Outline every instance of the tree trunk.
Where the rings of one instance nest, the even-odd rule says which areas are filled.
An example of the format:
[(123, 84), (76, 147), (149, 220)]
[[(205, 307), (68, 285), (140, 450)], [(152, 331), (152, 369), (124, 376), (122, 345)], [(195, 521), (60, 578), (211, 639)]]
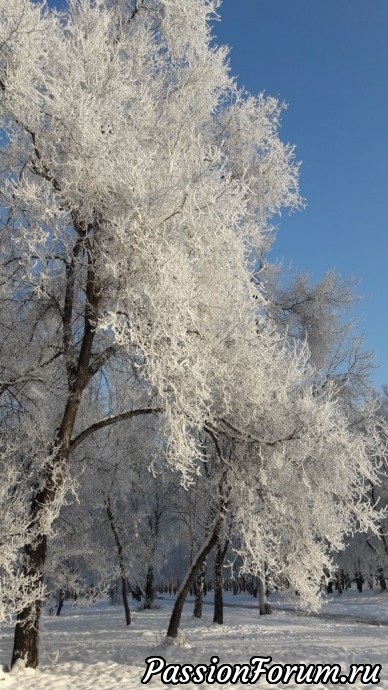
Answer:
[(148, 565), (145, 588), (145, 609), (150, 609), (155, 598), (154, 579), (154, 560), (159, 536), (160, 520), (164, 509), (160, 510), (159, 499), (157, 495), (157, 503), (155, 508), (152, 513), (148, 518), (149, 525), (152, 533), (152, 547), (150, 553), (150, 565)]
[(189, 567), (181, 586), (176, 599), (171, 616), (167, 632), (167, 638), (177, 638), (179, 627), (184, 604), (187, 595), (194, 581), (195, 576), (200, 566), (215, 545), (217, 541), (222, 522), (222, 518), (219, 518), (213, 530), (200, 551)]
[(45, 522), (46, 515), (54, 504), (63, 486), (70, 450), (70, 444), (72, 431), (81, 396), (81, 390), (77, 398), (70, 396), (56, 440), (48, 453), (52, 456), (52, 460), (45, 473), (43, 486), (32, 496), (30, 512), (31, 534), (31, 543), (24, 546), (23, 575), (32, 578), (31, 590), (36, 589), (37, 595), (36, 602), (24, 608), (17, 616), (15, 630), (11, 667), (15, 664), (17, 660), (22, 659), (26, 667), (37, 668), (39, 661), (39, 630), (42, 605), (38, 595), (42, 586), (44, 569), (47, 551), (47, 535), (40, 533), (41, 524)]
[(207, 560), (207, 556), (200, 565), (197, 577), (196, 589), (194, 609), (194, 617), (199, 619), (202, 617), (203, 603), (205, 584), (206, 572)]
[[(23, 573), (27, 578), (31, 576), (33, 583), (30, 589), (36, 589), (37, 597), (35, 601), (18, 613), (15, 628), (11, 667), (20, 659), (24, 661), (25, 666), (36, 669), (39, 663), (39, 634), (41, 611), (41, 601), (38, 594), (43, 583), (43, 572), (47, 550), (47, 535), (38, 534), (33, 544), (26, 544), (24, 549)], [(45, 507), (53, 501), (53, 494), (56, 490), (52, 472), (49, 476), (51, 484), (47, 481), (45, 486), (33, 496), (30, 513), (32, 525), (39, 523), (39, 519), (43, 513)]]
[(61, 589), (60, 591), (59, 589), (58, 600), (58, 605), (57, 609), (56, 616), (59, 616), (63, 607), (65, 599), (65, 590)]
[(125, 613), (126, 625), (130, 625), (131, 623), (131, 617), (130, 610), (128, 602), (128, 584), (127, 577), (125, 576), (121, 576), (122, 594), (123, 604)]
[(39, 661), (39, 629), (41, 602), (37, 601), (25, 609), (17, 615), (17, 622), (15, 627), (14, 644), (11, 665), (12, 666), (20, 659), (24, 660), (26, 666), (33, 668), (37, 668)]
[[(47, 550), (47, 536), (43, 531), (47, 529), (47, 514), (55, 503), (62, 488), (71, 450), (72, 435), (83, 393), (90, 379), (99, 369), (89, 370), (95, 333), (95, 325), (98, 319), (102, 295), (101, 281), (95, 270), (95, 249), (93, 235), (94, 227), (86, 226), (80, 219), (76, 210), (69, 208), (75, 232), (78, 236), (73, 248), (72, 258), (66, 265), (66, 282), (62, 316), (63, 324), (63, 347), (67, 373), (68, 386), (66, 404), (61, 422), (55, 433), (48, 454), (49, 461), (42, 474), (40, 488), (32, 493), (30, 513), (31, 542), (24, 546), (23, 572), (35, 578), (31, 587), (32, 594), (36, 589), (37, 598), (34, 603), (24, 608), (17, 617), (12, 658), (12, 665), (19, 659), (23, 659), (26, 666), (36, 669), (39, 663), (39, 628), (42, 603), (39, 599)], [(73, 362), (74, 346), (72, 331), (72, 323), (74, 315), (75, 287), (75, 265), (82, 245), (87, 246), (87, 269), (85, 285), (85, 309), (83, 317), (83, 333), (76, 364)]]
[(342, 594), (342, 583), (340, 571), (337, 571), (336, 576), (336, 589), (338, 592), (338, 594)]
[(117, 530), (111, 506), (109, 495), (105, 500), (105, 505), (109, 522), (116, 546), (118, 555), (120, 574), (122, 586), (122, 595), (126, 621), (126, 625), (131, 625), (131, 619), (128, 601), (128, 588), (123, 547), (119, 534)]
[(265, 569), (264, 565), (262, 570), (258, 576), (258, 587), (259, 605), (259, 609), (260, 615), (266, 615), (270, 613), (270, 608), (267, 602), (266, 592), (265, 573)]
[[(98, 309), (101, 298), (100, 283), (95, 273), (91, 252), (88, 258), (88, 266), (85, 290), (86, 302), (84, 317), (84, 331), (76, 368), (67, 363), (68, 383), (68, 396), (61, 423), (56, 433), (48, 454), (51, 459), (44, 471), (41, 488), (33, 493), (30, 510), (31, 542), (25, 545), (23, 570), (24, 574), (32, 576), (36, 582), (30, 587), (36, 590), (38, 598), (42, 583), (47, 550), (47, 536), (41, 532), (47, 519), (47, 514), (53, 506), (63, 485), (70, 452), (72, 435), (83, 392), (90, 378), (89, 367), (95, 333), (95, 325), (98, 315)], [(27, 667), (37, 668), (39, 661), (39, 631), (41, 611), (41, 601), (37, 599), (34, 603), (26, 607), (18, 614), (15, 628), (14, 643), (11, 666), (21, 658)], [(67, 264), (66, 283), (63, 322), (65, 355), (69, 356), (72, 346), (70, 333), (74, 296), (74, 264)], [(78, 224), (74, 223), (75, 228), (80, 236), (86, 237), (87, 231)], [(73, 257), (74, 261), (81, 246), (79, 237), (74, 248)]]
[(378, 570), (378, 576), (379, 582), (381, 589), (381, 591), (385, 591), (387, 590), (387, 586), (383, 568), (380, 567)]
[(154, 571), (153, 566), (149, 566), (147, 571), (145, 591), (145, 609), (151, 609), (152, 604), (154, 600), (154, 589), (153, 585), (154, 581)]
[[(41, 612), (41, 600), (37, 599), (34, 603), (23, 609), (17, 616), (14, 637), (14, 643), (11, 664), (12, 667), (20, 658), (24, 661), (25, 665), (35, 669), (39, 663), (39, 631)], [(43, 567), (45, 562), (47, 547), (47, 540), (46, 536), (42, 536), (37, 542), (34, 549), (30, 544), (25, 547), (25, 552), (26, 558), (23, 567), (24, 574), (36, 577), (36, 586), (41, 587), (43, 580)]]
[(220, 541), (218, 538), (217, 542), (214, 561), (214, 613), (213, 622), (219, 624), (223, 625), (223, 579), (222, 575), (223, 571), (223, 565), (228, 545), (228, 540), (222, 549)]

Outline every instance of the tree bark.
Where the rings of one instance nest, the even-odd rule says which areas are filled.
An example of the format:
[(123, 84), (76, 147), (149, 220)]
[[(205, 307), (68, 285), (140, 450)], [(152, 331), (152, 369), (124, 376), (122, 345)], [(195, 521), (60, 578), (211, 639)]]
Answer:
[(126, 624), (127, 626), (131, 624), (131, 617), (130, 610), (128, 602), (128, 581), (126, 576), (121, 576), (122, 594), (123, 603), (125, 615)]
[(223, 623), (223, 565), (228, 545), (228, 540), (222, 549), (220, 541), (218, 538), (215, 552), (214, 567), (214, 613), (213, 622), (222, 625)]
[(206, 573), (207, 559), (206, 557), (200, 565), (197, 576), (196, 588), (194, 608), (194, 617), (200, 619), (202, 616), (204, 594)]
[(154, 571), (153, 566), (149, 566), (147, 571), (145, 591), (145, 609), (151, 609), (152, 604), (154, 600), (154, 589), (153, 585), (154, 581)]
[(131, 624), (131, 618), (128, 600), (128, 590), (127, 577), (125, 565), (124, 552), (120, 536), (117, 530), (110, 502), (109, 495), (105, 501), (105, 503), (107, 514), (110, 526), (115, 542), (118, 554), (120, 574), (122, 587), (122, 596), (124, 608), (126, 624), (127, 626)]
[[(20, 659), (24, 660), (26, 667), (37, 668), (39, 661), (39, 634), (41, 611), (41, 601), (38, 601), (22, 610), (17, 616), (11, 665), (12, 666)], [(65, 471), (68, 460), (69, 446), (64, 451), (62, 444), (56, 454), (51, 465), (47, 471), (43, 488), (36, 492), (32, 499), (30, 512), (32, 531), (36, 524), (38, 528), (45, 512), (50, 509), (63, 485)], [(37, 537), (32, 535), (32, 543), (24, 546), (24, 554), (23, 573), (28, 577), (32, 578), (37, 588), (41, 587), (43, 580), (43, 574), (47, 551), (47, 535), (38, 533)], [(71, 425), (66, 415), (58, 436), (68, 436), (69, 441), (75, 418), (75, 412)]]
[[(42, 603), (38, 597), (35, 602), (25, 608), (17, 615), (16, 622), (11, 667), (20, 659), (24, 661), (26, 667), (37, 668), (39, 661), (39, 634)], [(27, 577), (31, 577), (34, 584), (30, 588), (35, 588), (39, 591), (43, 582), (43, 573), (47, 551), (47, 536), (43, 534), (38, 534), (31, 544), (27, 544), (24, 548), (23, 574)], [(55, 499), (56, 492), (63, 479), (61, 473), (59, 479), (54, 476), (54, 469), (50, 470), (44, 487), (33, 496), (30, 510), (31, 524), (38, 524), (45, 511)]]
[[(39, 588), (42, 583), (47, 550), (47, 536), (41, 532), (45, 512), (50, 510), (62, 488), (69, 457), (72, 435), (83, 392), (89, 380), (89, 367), (95, 333), (94, 326), (97, 320), (101, 297), (100, 284), (94, 268), (92, 247), (87, 238), (88, 229), (80, 226), (75, 216), (74, 226), (77, 232), (87, 243), (89, 248), (87, 277), (85, 286), (86, 302), (84, 317), (84, 331), (76, 368), (68, 367), (68, 380), (69, 388), (67, 401), (62, 419), (48, 454), (51, 460), (44, 471), (42, 486), (32, 495), (30, 512), (31, 534), (31, 543), (25, 545), (23, 569), (24, 574), (33, 578)], [(37, 600), (34, 604), (24, 608), (17, 617), (11, 666), (15, 664), (17, 660), (22, 659), (27, 667), (37, 668), (39, 661), (39, 633), (41, 610), (41, 601)], [(72, 263), (67, 266), (66, 277), (66, 289), (63, 322), (65, 356), (69, 350), (68, 331), (72, 315), (74, 296), (74, 267)], [(78, 256), (79, 238), (74, 248), (74, 259)]]
[(154, 560), (159, 536), (160, 520), (163, 510), (160, 509), (159, 498), (157, 495), (157, 501), (156, 506), (151, 515), (148, 516), (148, 521), (150, 529), (152, 533), (152, 545), (150, 553), (150, 565), (148, 565), (145, 588), (145, 609), (151, 609), (151, 607), (155, 597), (154, 582)]
[(259, 605), (259, 609), (260, 615), (267, 615), (269, 612), (269, 606), (267, 602), (266, 592), (265, 573), (265, 569), (264, 566), (258, 577), (258, 589)]
[(58, 605), (57, 609), (56, 616), (60, 616), (61, 611), (63, 607), (65, 599), (65, 590), (61, 589), (59, 590), (58, 599)]
[[(17, 616), (14, 637), (14, 643), (11, 664), (11, 668), (20, 659), (24, 660), (26, 666), (33, 668), (37, 668), (39, 661), (39, 630), (41, 611), (41, 602), (38, 598), (34, 603), (23, 609)], [(26, 560), (29, 559), (29, 566), (24, 563), (23, 570), (25, 574), (34, 574), (37, 578), (37, 587), (41, 587), (43, 580), (43, 566), (45, 561), (47, 548), (47, 537), (42, 535), (35, 547), (28, 545), (25, 548)]]
[(188, 593), (194, 581), (195, 576), (201, 564), (215, 545), (217, 541), (222, 522), (222, 518), (218, 519), (213, 530), (201, 549), (189, 567), (181, 586), (176, 599), (171, 616), (167, 632), (167, 638), (175, 638), (177, 637), (184, 604)]

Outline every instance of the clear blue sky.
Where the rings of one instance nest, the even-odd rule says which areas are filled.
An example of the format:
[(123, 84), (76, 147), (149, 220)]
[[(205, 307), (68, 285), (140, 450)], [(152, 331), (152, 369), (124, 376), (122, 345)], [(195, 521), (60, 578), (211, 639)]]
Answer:
[(358, 291), (364, 299), (356, 310), (367, 346), (375, 350), (378, 367), (373, 376), (377, 386), (388, 380), (388, 0), (224, 0), (220, 11), (222, 21), (214, 26), (219, 42), (229, 44), (232, 73), (238, 76), (238, 83), (254, 93), (263, 91), (287, 102), (289, 107), (283, 116), (281, 139), (296, 144), (297, 159), (302, 161), (300, 190), (307, 201), (307, 208), (300, 213), (282, 216), (277, 240), (272, 255), (318, 279), (330, 268), (334, 268), (344, 277), (352, 275), (360, 280)]
[[(264, 92), (287, 102), (289, 107), (283, 116), (281, 139), (296, 145), (297, 159), (301, 161), (301, 191), (308, 204), (305, 210), (291, 216), (283, 215), (272, 256), (318, 280), (332, 267), (344, 278), (354, 275), (360, 282), (357, 292), (364, 298), (354, 312), (360, 320), (358, 329), (364, 333), (366, 346), (375, 350), (378, 367), (373, 375), (377, 386), (388, 380), (388, 0), (224, 0), (220, 12), (222, 21), (213, 27), (219, 42), (229, 44), (231, 70), (238, 78), (238, 83), (253, 93)], [(49, 0), (49, 5), (64, 6), (65, 0)]]

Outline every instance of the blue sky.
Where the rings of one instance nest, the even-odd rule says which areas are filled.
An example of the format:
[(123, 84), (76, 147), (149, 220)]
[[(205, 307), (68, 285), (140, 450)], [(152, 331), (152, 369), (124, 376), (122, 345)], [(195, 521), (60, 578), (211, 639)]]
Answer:
[[(308, 205), (303, 212), (282, 216), (277, 239), (270, 257), (311, 275), (315, 282), (333, 267), (344, 278), (352, 276), (359, 280), (358, 293), (363, 299), (355, 310), (359, 330), (365, 334), (365, 345), (375, 350), (377, 367), (373, 377), (377, 387), (388, 380), (388, 0), (224, 0), (220, 10), (221, 20), (213, 27), (219, 42), (229, 44), (231, 69), (240, 84), (253, 93), (264, 92), (288, 103), (288, 109), (284, 112), (281, 136), (283, 140), (296, 145), (296, 156), (301, 162), (301, 192)], [(64, 0), (49, 0), (49, 5), (64, 6)]]
[(388, 381), (388, 0), (224, 0), (220, 12), (222, 21), (214, 26), (219, 42), (229, 44), (231, 70), (238, 78), (238, 83), (254, 93), (263, 91), (287, 102), (288, 107), (283, 116), (281, 139), (296, 145), (297, 159), (302, 161), (301, 176), (301, 191), (307, 202), (307, 208), (300, 213), (282, 216), (272, 256), (318, 279), (333, 267), (345, 278), (351, 275), (359, 279), (358, 293), (364, 298), (354, 311), (359, 320), (358, 329), (365, 333), (365, 345), (375, 350), (378, 367), (373, 374), (376, 386)]

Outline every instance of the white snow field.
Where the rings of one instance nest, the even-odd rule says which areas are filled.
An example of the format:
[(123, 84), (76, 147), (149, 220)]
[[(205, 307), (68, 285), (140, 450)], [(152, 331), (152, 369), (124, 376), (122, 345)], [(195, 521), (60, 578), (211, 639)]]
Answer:
[[(388, 595), (369, 590), (359, 594), (353, 590), (340, 596), (334, 595), (324, 604), (321, 613), (329, 618), (301, 615), (296, 611), (275, 609), (283, 603), (275, 600), (273, 615), (260, 617), (255, 599), (246, 595), (227, 595), (223, 626), (212, 624), (212, 607), (205, 604), (203, 619), (195, 620), (192, 616), (192, 603), (187, 603), (181, 624), (185, 640), (181, 646), (166, 647), (162, 645), (171, 608), (171, 598), (159, 600), (160, 610), (133, 612), (133, 623), (129, 628), (125, 627), (122, 606), (102, 602), (90, 608), (73, 609), (67, 601), (61, 617), (44, 615), (40, 671), (34, 671), (16, 668), (10, 673), (0, 671), (0, 689), (21, 690), (129, 690), (143, 688), (179, 687), (184, 684), (167, 686), (157, 675), (146, 685), (140, 683), (146, 669), (145, 658), (151, 656), (163, 656), (168, 663), (210, 664), (210, 656), (219, 656), (219, 665), (226, 663), (248, 663), (252, 656), (272, 656), (272, 663), (339, 664), (346, 673), (350, 664), (381, 664), (380, 684), (364, 685), (358, 680), (350, 687), (358, 688), (365, 687), (388, 688)], [(10, 658), (12, 642), (12, 627), (2, 626), (0, 637), (0, 663), (7, 663)], [(270, 686), (261, 676), (257, 687), (284, 687), (278, 683)], [(295, 683), (293, 678), (287, 688), (307, 687)], [(184, 687), (191, 688), (200, 686), (189, 681)], [(239, 688), (247, 686), (237, 683), (231, 687)], [(226, 687), (215, 682), (213, 688)], [(375, 624), (364, 622), (368, 618)], [(321, 682), (313, 687), (323, 687)]]

